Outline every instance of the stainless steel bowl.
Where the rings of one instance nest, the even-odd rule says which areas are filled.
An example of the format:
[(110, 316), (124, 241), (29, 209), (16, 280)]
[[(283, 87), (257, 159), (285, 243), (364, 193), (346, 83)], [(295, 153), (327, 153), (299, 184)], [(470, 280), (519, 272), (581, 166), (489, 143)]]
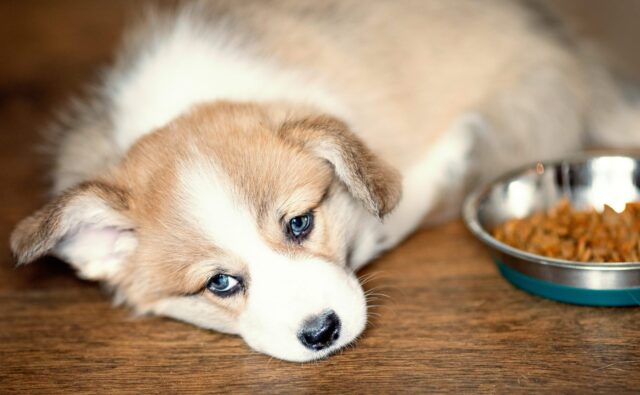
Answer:
[(490, 248), (491, 253), (501, 273), (516, 286), (533, 293), (549, 298), (569, 303), (608, 306), (640, 305), (640, 262), (608, 263), (587, 263), (548, 258), (516, 249), (500, 242), (491, 236), (491, 229), (510, 218), (521, 218), (553, 206), (566, 196), (577, 209), (593, 207), (600, 211), (606, 203), (616, 210), (621, 211), (627, 202), (640, 200), (640, 157), (627, 155), (580, 154), (563, 160), (536, 163), (508, 173), (486, 186), (477, 189), (466, 199), (463, 209), (463, 217), (471, 232)]

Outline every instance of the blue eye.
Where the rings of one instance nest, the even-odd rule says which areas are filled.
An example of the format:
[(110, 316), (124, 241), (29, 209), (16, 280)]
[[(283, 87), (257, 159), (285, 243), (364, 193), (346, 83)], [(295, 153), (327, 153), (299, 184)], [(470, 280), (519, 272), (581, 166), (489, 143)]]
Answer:
[(206, 288), (213, 293), (219, 296), (223, 297), (230, 296), (238, 291), (242, 287), (240, 280), (232, 276), (225, 274), (217, 274), (210, 278), (206, 285)]
[(312, 228), (314, 218), (312, 213), (307, 213), (307, 214), (295, 217), (290, 220), (288, 226), (288, 232), (292, 238), (296, 240), (300, 240), (309, 234)]

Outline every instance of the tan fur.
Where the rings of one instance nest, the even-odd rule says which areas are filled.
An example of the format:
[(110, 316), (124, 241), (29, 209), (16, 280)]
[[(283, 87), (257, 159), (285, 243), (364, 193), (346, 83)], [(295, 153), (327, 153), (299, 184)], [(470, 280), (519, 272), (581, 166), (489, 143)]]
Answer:
[(482, 106), (501, 90), (511, 87), (526, 74), (552, 69), (584, 99), (588, 96), (588, 70), (583, 69), (573, 47), (548, 33), (531, 34), (540, 26), (535, 14), (528, 13), (517, 0), (491, 0), (480, 2), (472, 0), (442, 1), (409, 0), (405, 1), (368, 1), (365, 6), (360, 0), (332, 0), (316, 2), (303, 2), (292, 0), (236, 2), (232, 0), (219, 2), (212, 6), (204, 2), (200, 10), (204, 15), (239, 23), (236, 29), (241, 37), (250, 36), (253, 49), (260, 55), (315, 77), (344, 100), (352, 115), (347, 121), (372, 150), (400, 171), (409, 168), (418, 161), (431, 144), (443, 134), (460, 113)]
[[(327, 126), (316, 119), (303, 119), (294, 123), (276, 124), (281, 118), (260, 106), (251, 104), (217, 103), (196, 108), (166, 127), (146, 137), (133, 148), (121, 167), (115, 170), (112, 176), (132, 194), (132, 214), (140, 236), (139, 250), (117, 281), (133, 304), (145, 304), (159, 297), (196, 292), (202, 288), (205, 277), (201, 276), (196, 282), (190, 282), (187, 273), (199, 270), (189, 267), (203, 259), (237, 262), (238, 272), (243, 272), (242, 263), (210, 245), (203, 237), (186, 228), (180, 212), (176, 211), (176, 165), (185, 161), (210, 160), (223, 168), (242, 197), (252, 208), (263, 237), (275, 250), (309, 254), (334, 262), (344, 264), (344, 241), (337, 239), (339, 232), (331, 227), (323, 206), (324, 200), (330, 192), (335, 195), (341, 188), (337, 186), (329, 163), (315, 156), (305, 146), (320, 129)], [(356, 156), (350, 154), (357, 150), (364, 150), (362, 144), (353, 138), (335, 143), (337, 147), (346, 150), (353, 170), (371, 179), (367, 182), (384, 203), (381, 207), (382, 215), (397, 202), (397, 178), (386, 179), (371, 171), (380, 171), (377, 166), (353, 161), (374, 161), (369, 153), (358, 151)], [(311, 210), (315, 213), (314, 233), (302, 246), (284, 239), (283, 225), (294, 216), (304, 214)], [(396, 190), (387, 192), (381, 184), (385, 182), (395, 185)], [(143, 285), (134, 281), (141, 278), (145, 279)], [(333, 133), (329, 127), (324, 133)]]
[[(348, 110), (346, 121), (355, 134), (365, 140), (371, 151), (402, 172), (419, 161), (431, 144), (441, 136), (462, 112), (486, 110), (495, 122), (507, 122), (493, 103), (495, 96), (526, 96), (526, 88), (513, 88), (528, 74), (552, 74), (542, 82), (545, 92), (567, 86), (555, 93), (579, 112), (599, 107), (590, 85), (598, 85), (599, 96), (606, 96), (611, 89), (605, 76), (585, 66), (583, 57), (570, 39), (558, 38), (543, 30), (535, 15), (527, 12), (518, 1), (492, 0), (423, 1), (419, 0), (388, 1), (330, 0), (315, 2), (302, 2), (295, 0), (249, 1), (219, 0), (186, 3), (193, 9), (194, 23), (223, 26), (230, 31), (231, 41), (240, 43), (251, 55), (310, 77), (337, 95)], [(55, 191), (59, 192), (99, 173), (100, 167), (118, 160), (125, 154), (108, 141), (110, 121), (104, 111), (99, 110), (99, 97), (97, 103), (74, 110), (65, 120), (67, 133), (57, 133), (61, 138), (56, 143)], [(145, 51), (146, 39), (170, 23), (171, 17), (165, 16), (143, 26), (131, 36), (115, 67), (127, 67), (133, 54)], [(530, 158), (525, 152), (519, 152), (524, 162)], [(533, 98), (527, 105), (536, 106), (538, 99)], [(495, 138), (511, 139), (507, 134)], [(503, 134), (501, 126), (495, 133)]]
[[(336, 167), (344, 167), (343, 181), (351, 193), (364, 204), (367, 209), (377, 216), (382, 217), (389, 213), (398, 203), (401, 193), (401, 179), (400, 174), (377, 157), (350, 131), (345, 123), (325, 115), (287, 122), (280, 127), (279, 134), (286, 140), (293, 141), (308, 149), (317, 152)], [(330, 157), (334, 152), (337, 158)]]
[(115, 211), (128, 212), (129, 208), (129, 197), (126, 192), (111, 185), (97, 181), (83, 183), (67, 191), (21, 222), (12, 233), (10, 242), (12, 250), (16, 256), (19, 264), (30, 262), (46, 254), (60, 242), (67, 230), (64, 225), (65, 209), (76, 204), (83, 198), (95, 198), (104, 202)]
[[(202, 291), (208, 276), (215, 268), (197, 266), (199, 261), (220, 261), (235, 268), (236, 273), (244, 273), (244, 263), (218, 249), (185, 224), (175, 199), (177, 195), (176, 167), (181, 163), (200, 160), (208, 160), (220, 166), (230, 178), (234, 186), (253, 211), (264, 238), (275, 250), (309, 254), (344, 265), (344, 241), (337, 239), (336, 229), (331, 228), (323, 204), (328, 195), (340, 193), (339, 180), (334, 178), (330, 163), (314, 154), (313, 141), (331, 141), (331, 145), (347, 163), (350, 171), (362, 178), (357, 185), (346, 185), (358, 196), (373, 194), (376, 205), (371, 209), (384, 215), (396, 204), (399, 192), (399, 178), (376, 160), (356, 138), (350, 135), (344, 124), (328, 117), (303, 117), (297, 109), (288, 112), (299, 119), (282, 122), (281, 108), (271, 111), (255, 104), (216, 103), (198, 107), (161, 130), (147, 136), (133, 147), (123, 162), (101, 177), (99, 182), (82, 184), (61, 196), (18, 227), (13, 238), (14, 250), (26, 261), (47, 252), (54, 247), (60, 236), (55, 233), (58, 217), (67, 204), (80, 194), (95, 194), (132, 220), (139, 243), (136, 252), (117, 277), (109, 280), (131, 305), (144, 306), (163, 297), (194, 294)], [(292, 217), (311, 211), (315, 214), (314, 233), (303, 245), (292, 243), (284, 238), (283, 227)], [(217, 302), (225, 307), (228, 301)]]

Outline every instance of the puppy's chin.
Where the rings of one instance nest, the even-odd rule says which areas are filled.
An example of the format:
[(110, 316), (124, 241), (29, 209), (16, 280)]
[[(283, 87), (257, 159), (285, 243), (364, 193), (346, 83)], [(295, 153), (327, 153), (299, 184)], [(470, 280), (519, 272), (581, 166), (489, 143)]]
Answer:
[(344, 345), (340, 346), (338, 345), (318, 351), (311, 351), (303, 347), (299, 344), (294, 344), (288, 347), (287, 346), (280, 348), (262, 348), (261, 345), (253, 344), (249, 339), (245, 338), (245, 340), (250, 347), (255, 350), (264, 354), (280, 359), (291, 362), (300, 362), (300, 363), (323, 359), (340, 350)]

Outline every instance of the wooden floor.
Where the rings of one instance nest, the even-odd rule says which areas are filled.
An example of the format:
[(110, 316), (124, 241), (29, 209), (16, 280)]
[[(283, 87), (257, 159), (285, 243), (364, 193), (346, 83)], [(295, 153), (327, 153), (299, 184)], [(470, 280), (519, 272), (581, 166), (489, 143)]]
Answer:
[[(513, 288), (500, 277), (482, 246), (473, 239), (459, 221), (421, 232), (365, 269), (363, 275), (376, 274), (366, 287), (386, 296), (376, 299), (369, 327), (356, 345), (328, 359), (308, 364), (287, 363), (250, 351), (239, 338), (211, 332), (162, 318), (133, 318), (124, 308), (113, 308), (97, 285), (77, 280), (64, 263), (48, 258), (26, 267), (15, 268), (6, 242), (0, 243), (0, 393), (29, 392), (172, 393), (189, 390), (201, 392), (440, 392), (591, 392), (614, 393), (640, 391), (640, 308), (594, 308), (571, 306), (537, 298)], [(128, 0), (3, 0), (0, 4), (0, 175), (4, 187), (0, 196), (0, 240), (7, 241), (12, 226), (44, 201), (47, 168), (38, 162), (33, 146), (40, 141), (36, 132), (50, 119), (51, 112), (95, 74), (96, 66), (109, 60), (127, 10)], [(575, 6), (575, 2), (567, 1), (567, 10)], [(581, 10), (598, 18), (600, 13)], [(626, 14), (617, 7), (611, 12)]]

